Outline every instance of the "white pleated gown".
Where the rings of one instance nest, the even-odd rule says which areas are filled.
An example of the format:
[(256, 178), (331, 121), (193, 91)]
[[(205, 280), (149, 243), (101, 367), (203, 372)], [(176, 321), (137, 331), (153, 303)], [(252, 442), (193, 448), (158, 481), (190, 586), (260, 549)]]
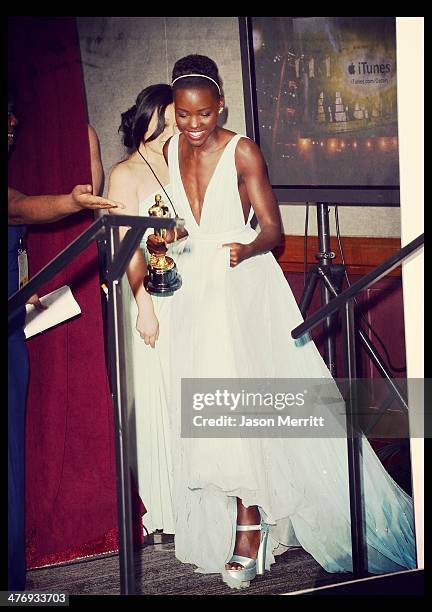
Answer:
[[(183, 281), (182, 288), (173, 295), (171, 307), (171, 379), (168, 405), (172, 435), (173, 475), (173, 504), (176, 557), (183, 562), (195, 564), (201, 573), (220, 572), (225, 580), (224, 565), (231, 557), (235, 542), (236, 496), (247, 506), (258, 505), (265, 520), (271, 525), (266, 567), (274, 562), (274, 555), (286, 550), (286, 546), (301, 544), (328, 572), (347, 572), (352, 570), (346, 439), (254, 438), (217, 438), (189, 439), (180, 437), (181, 378), (332, 378), (313, 341), (297, 348), (289, 332), (303, 321), (291, 289), (271, 252), (253, 257), (230, 269), (228, 248), (220, 245), (231, 242), (250, 243), (258, 233), (244, 219), (237, 184), (235, 149), (240, 135), (234, 136), (223, 152), (206, 191), (199, 226), (193, 217), (179, 172), (177, 135), (171, 139), (169, 149), (170, 183), (176, 208), (189, 233), (178, 267)], [(363, 452), (367, 523), (368, 569), (374, 573), (389, 572), (415, 566), (412, 500), (389, 476), (369, 444), (364, 439)]]
[[(171, 297), (152, 297), (156, 315), (159, 321), (160, 329), (159, 338), (154, 349), (147, 345), (136, 330), (137, 306), (128, 282), (126, 278), (124, 289), (128, 306), (129, 320), (126, 325), (129, 350), (132, 362), (129, 366), (129, 393), (131, 436), (136, 445), (135, 453), (136, 459), (135, 469), (139, 494), (147, 510), (143, 517), (143, 524), (148, 533), (161, 529), (166, 533), (174, 533), (172, 485), (171, 437), (169, 427), (169, 418), (167, 410), (167, 400), (169, 380), (169, 325), (171, 305)], [(170, 210), (170, 214), (174, 216), (170, 203), (161, 189), (139, 203), (139, 216), (148, 216), (148, 210), (155, 202), (155, 196), (158, 192)], [(170, 245), (168, 254), (173, 255), (177, 261), (181, 244)], [(144, 234), (140, 247), (146, 257), (146, 239), (153, 231), (150, 227)], [(166, 191), (171, 195), (167, 186)]]

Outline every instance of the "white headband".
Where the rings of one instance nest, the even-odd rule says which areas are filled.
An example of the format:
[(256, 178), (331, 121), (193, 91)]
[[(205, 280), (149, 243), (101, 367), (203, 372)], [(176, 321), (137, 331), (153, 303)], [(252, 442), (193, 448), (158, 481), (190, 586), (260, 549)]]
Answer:
[(216, 86), (220, 96), (221, 92), (220, 87), (216, 81), (210, 77), (206, 75), (193, 73), (194, 74), (188, 74), (182, 75), (173, 80), (171, 85), (173, 86), (175, 82), (179, 80), (180, 79), (190, 77), (200, 77), (208, 79), (213, 82)]

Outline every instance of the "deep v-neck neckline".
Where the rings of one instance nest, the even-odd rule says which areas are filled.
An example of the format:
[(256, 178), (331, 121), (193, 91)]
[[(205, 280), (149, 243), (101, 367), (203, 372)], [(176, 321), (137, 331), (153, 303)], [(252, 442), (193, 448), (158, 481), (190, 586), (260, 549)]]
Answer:
[(216, 164), (212, 174), (205, 190), (200, 215), (199, 224), (195, 217), (188, 197), (186, 191), (181, 174), (179, 149), (180, 137), (178, 138), (177, 145), (177, 161), (181, 186), (192, 217), (197, 227), (200, 229), (206, 201), (207, 193), (217, 171), (228, 147), (236, 136), (235, 134), (226, 144)]

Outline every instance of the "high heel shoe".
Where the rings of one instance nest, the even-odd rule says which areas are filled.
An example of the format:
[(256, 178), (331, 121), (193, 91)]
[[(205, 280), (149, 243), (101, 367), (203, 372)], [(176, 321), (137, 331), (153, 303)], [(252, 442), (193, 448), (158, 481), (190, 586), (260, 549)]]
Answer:
[(266, 551), (269, 528), (268, 524), (261, 522), (261, 525), (236, 525), (236, 531), (260, 531), (260, 543), (256, 559), (234, 554), (228, 562), (229, 564), (234, 563), (242, 564), (243, 569), (230, 569), (225, 570), (231, 578), (233, 578), (237, 581), (241, 582), (253, 580), (257, 575), (262, 575), (265, 571)]

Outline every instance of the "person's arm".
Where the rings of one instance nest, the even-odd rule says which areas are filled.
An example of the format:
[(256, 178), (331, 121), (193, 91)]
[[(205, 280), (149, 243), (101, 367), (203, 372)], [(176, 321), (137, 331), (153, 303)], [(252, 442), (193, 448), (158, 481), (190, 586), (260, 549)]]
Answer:
[(27, 224), (37, 224), (54, 222), (83, 209), (121, 209), (125, 206), (121, 203), (97, 196), (92, 195), (92, 185), (76, 185), (70, 194), (54, 195), (28, 196), (12, 188), (8, 187), (8, 222), (10, 225)]
[[(147, 273), (147, 265), (142, 251), (139, 247), (132, 256), (126, 272), (138, 309), (138, 315), (136, 323), (136, 328), (145, 342), (154, 348), (159, 332), (158, 322), (154, 312), (153, 302), (151, 297), (144, 287), (143, 281)], [(134, 177), (127, 166), (120, 163), (110, 172), (108, 191), (108, 198), (121, 198), (125, 205), (125, 209), (121, 211), (111, 210), (109, 214), (139, 215), (139, 204)], [(119, 227), (120, 239), (122, 240), (129, 227)]]
[(101, 157), (99, 140), (95, 129), (90, 125), (88, 125), (88, 134), (90, 150), (91, 172), (93, 188), (93, 192), (95, 195), (99, 195), (103, 192), (104, 184), (104, 172)]
[(269, 179), (266, 164), (259, 147), (252, 141), (248, 139), (243, 139), (238, 142), (236, 153), (236, 165), (241, 183), (245, 185), (248, 196), (259, 223), (260, 231), (254, 241), (248, 244), (230, 243), (222, 246), (230, 246), (230, 259), (231, 267), (235, 267), (243, 260), (258, 254), (272, 250), (281, 242), (282, 232), (280, 214), (275, 197)]

